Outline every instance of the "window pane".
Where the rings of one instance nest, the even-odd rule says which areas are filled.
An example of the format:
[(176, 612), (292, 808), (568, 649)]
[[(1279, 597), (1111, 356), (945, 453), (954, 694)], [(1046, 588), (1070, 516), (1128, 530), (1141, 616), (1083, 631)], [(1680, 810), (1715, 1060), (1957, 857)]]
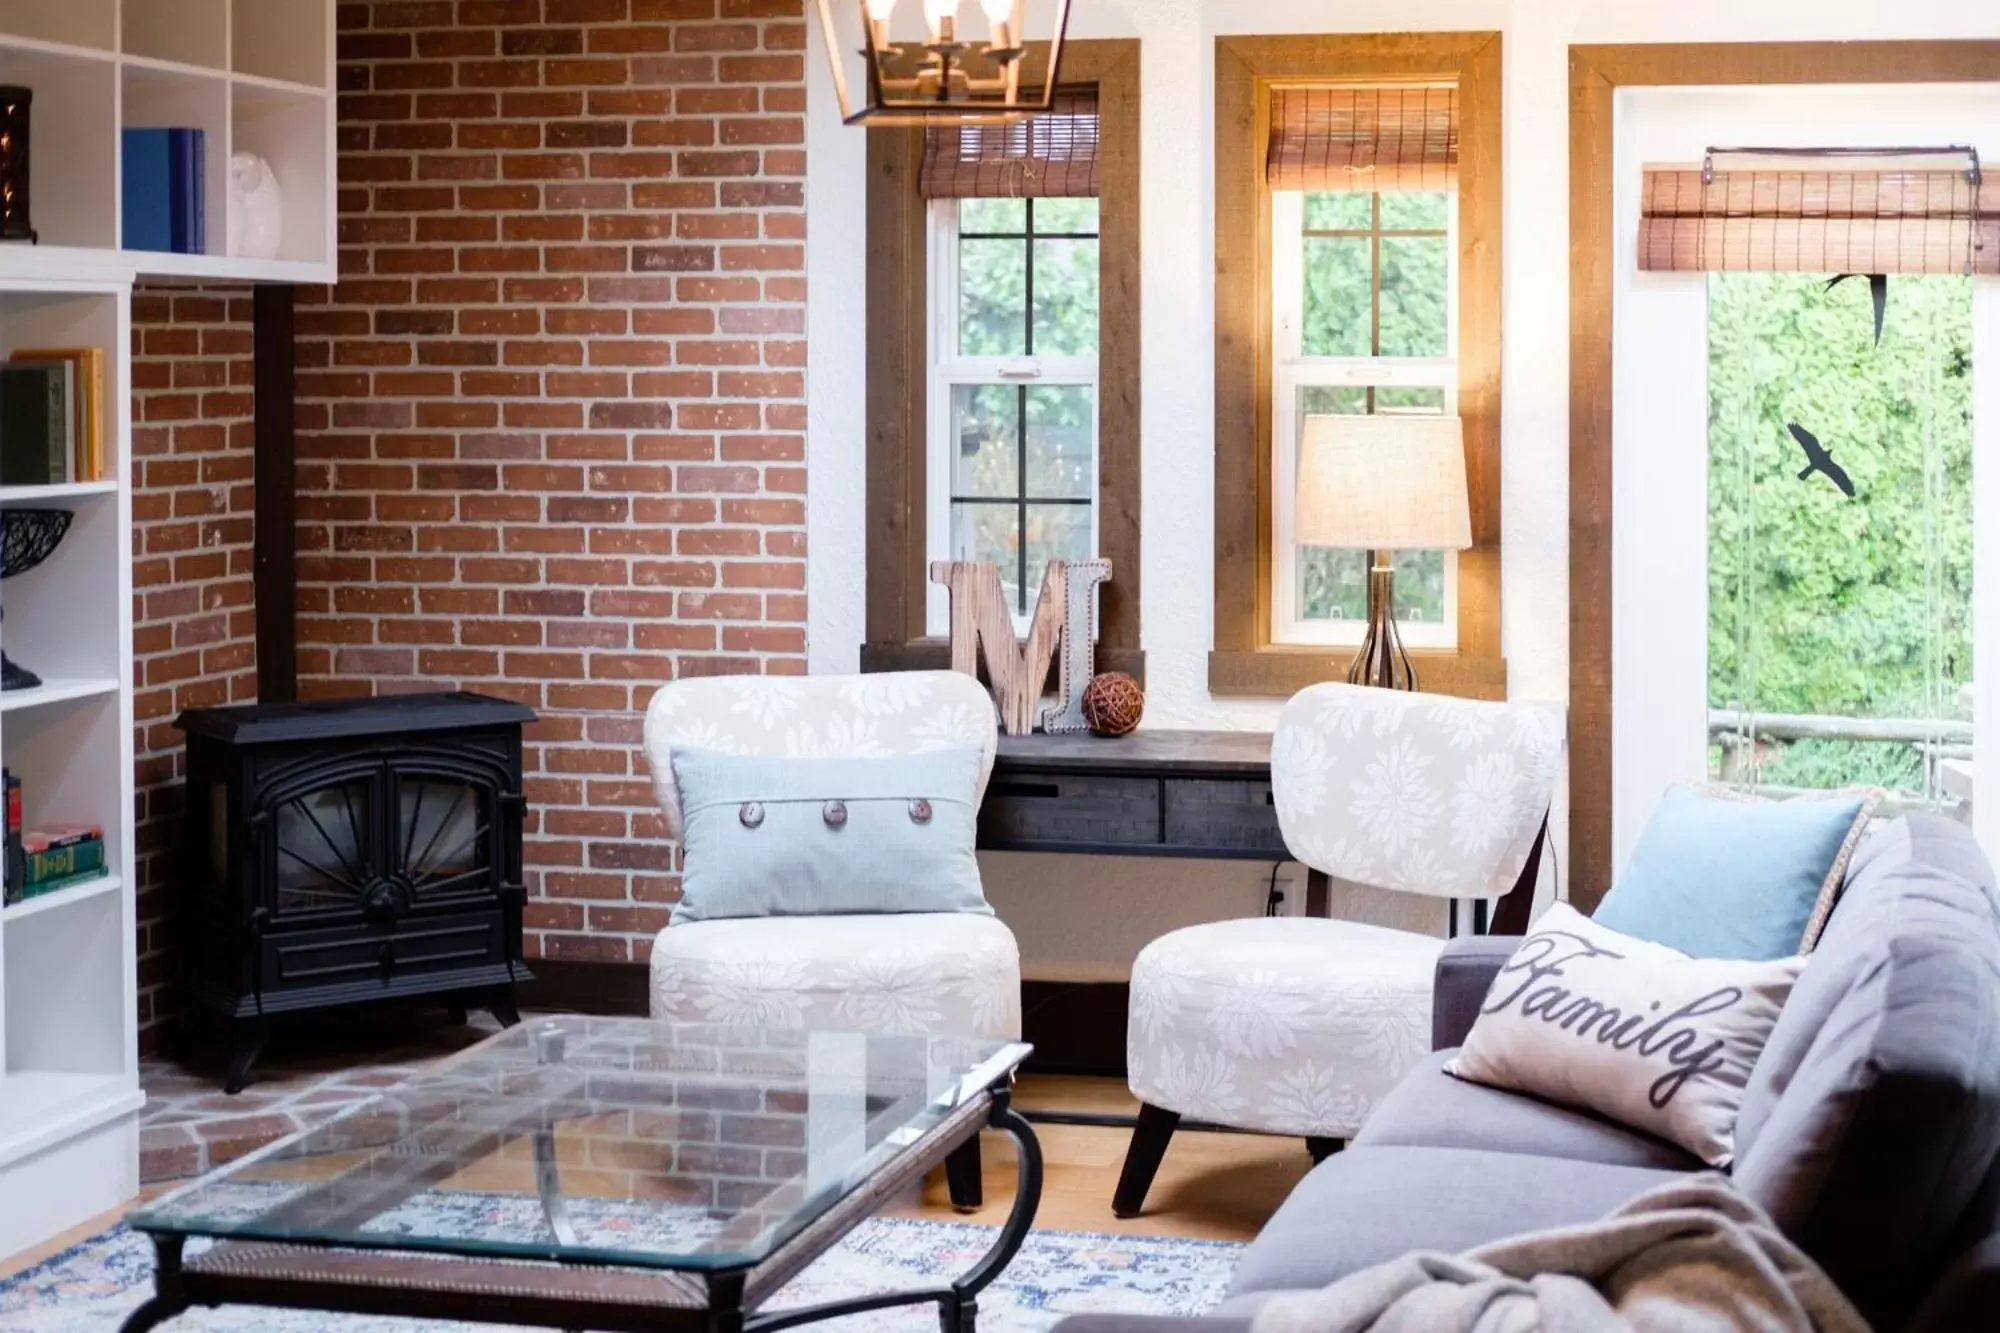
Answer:
[(1361, 386), (1307, 386), (1299, 391), (1299, 423), (1302, 431), (1304, 418), (1313, 415), (1359, 415), (1368, 413), (1368, 389)]
[(1045, 499), (1064, 498), (1090, 499), (1095, 487), (1092, 451), (1096, 394), (1086, 385), (1029, 387), (1026, 391), (1028, 403), (1028, 496)]
[(1304, 202), (1304, 225), (1306, 230), (1369, 230), (1373, 225), (1373, 194), (1365, 192), (1307, 193)]
[(1381, 356), (1440, 357), (1448, 354), (1447, 241), (1442, 237), (1384, 237), (1381, 242), (1382, 255), (1381, 296)]
[(1094, 357), (1098, 350), (1099, 243), (1094, 240), (1038, 240), (1033, 243), (1034, 281), (1034, 351), (1037, 355)]
[(1052, 559), (1088, 559), (1095, 555), (1091, 539), (1091, 508), (1084, 505), (1031, 505), (1028, 509), (1028, 559), (1025, 598), (1020, 610), (1025, 614), (1033, 610), (1033, 600), (1039, 591), (1048, 561)]
[(1446, 390), (1440, 386), (1307, 386), (1300, 388), (1298, 412), (1301, 431), (1305, 416), (1319, 415), (1367, 414), (1370, 410), (1369, 395), (1374, 394), (1373, 411), (1384, 414), (1443, 413), (1446, 405)]
[(1063, 234), (1084, 234), (1095, 235), (1099, 230), (1099, 200), (1095, 198), (1041, 198), (1034, 201), (1034, 231), (1040, 235)]
[(1010, 385), (958, 385), (952, 389), (952, 437), (954, 441), (952, 490), (953, 496), (1016, 497), (1019, 485), (1018, 424), (1019, 389)]
[(1026, 233), (1027, 213), (1026, 201), (1022, 199), (965, 199), (959, 201), (959, 229), (961, 233), (977, 233), (1021, 235)]
[(1298, 564), (1300, 584), (1298, 600), (1301, 618), (1305, 620), (1366, 620), (1366, 581), (1367, 561), (1365, 552), (1318, 547), (1301, 547)]
[(1381, 194), (1381, 226), (1385, 231), (1406, 230), (1445, 230), (1448, 226), (1451, 195), (1444, 192), (1406, 191), (1392, 191)]
[(1446, 404), (1446, 390), (1442, 387), (1406, 387), (1384, 386), (1375, 389), (1375, 411), (1383, 414), (1444, 413)]
[(955, 503), (952, 507), (952, 532), (951, 555), (954, 560), (996, 564), (1011, 607), (1019, 614), (1019, 508), (1011, 503)]
[(1302, 349), (1306, 356), (1366, 356), (1371, 354), (1371, 301), (1370, 242), (1366, 237), (1308, 238), (1304, 242), (1304, 285)]
[(1826, 274), (1730, 272), (1708, 275), (1708, 705), (1728, 714), (1709, 730), (1711, 774), (1729, 783), (1785, 789), (1879, 785), (1889, 790), (1889, 811), (1925, 804), (1949, 810), (1970, 794), (1974, 738), (1965, 687), (1973, 680), (1973, 279), (1951, 275), (1891, 276), (1879, 345), (1868, 282), (1857, 279), (1828, 288)]
[(1026, 285), (1026, 242), (1009, 240), (965, 240), (960, 243), (961, 352), (971, 356), (1020, 356), (1027, 352)]
[[(1302, 546), (1298, 566), (1300, 574), (1299, 607), (1302, 620), (1365, 620), (1367, 615), (1367, 557), (1364, 551)], [(1443, 624), (1445, 605), (1445, 553), (1440, 551), (1394, 552), (1396, 608), (1399, 624)]]

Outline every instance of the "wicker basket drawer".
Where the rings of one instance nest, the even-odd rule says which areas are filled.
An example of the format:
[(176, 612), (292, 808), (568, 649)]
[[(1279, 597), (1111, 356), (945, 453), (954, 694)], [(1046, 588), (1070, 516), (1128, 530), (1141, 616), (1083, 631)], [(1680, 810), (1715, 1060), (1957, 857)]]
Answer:
[(992, 848), (1029, 844), (1074, 846), (1157, 846), (1162, 840), (1161, 781), (1145, 777), (1108, 777), (1051, 773), (996, 776), (989, 787), (980, 815), (980, 844)]
[(1288, 854), (1271, 799), (1271, 786), (1266, 782), (1237, 780), (1169, 779), (1165, 782), (1166, 842), (1170, 846), (1224, 849), (1267, 853), (1282, 860)]

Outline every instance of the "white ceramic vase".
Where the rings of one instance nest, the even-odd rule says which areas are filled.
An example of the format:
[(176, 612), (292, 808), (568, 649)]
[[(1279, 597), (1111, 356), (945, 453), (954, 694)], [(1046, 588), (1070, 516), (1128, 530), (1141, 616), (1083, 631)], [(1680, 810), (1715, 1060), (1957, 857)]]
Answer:
[(254, 153), (236, 153), (229, 159), (226, 246), (230, 256), (260, 260), (275, 259), (279, 252), (282, 229), (282, 190), (268, 163)]

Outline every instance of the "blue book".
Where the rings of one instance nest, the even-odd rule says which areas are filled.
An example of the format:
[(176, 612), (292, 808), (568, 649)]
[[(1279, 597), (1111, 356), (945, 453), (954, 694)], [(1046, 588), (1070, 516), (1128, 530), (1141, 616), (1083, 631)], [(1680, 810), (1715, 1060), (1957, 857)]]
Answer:
[(205, 132), (197, 128), (169, 128), (168, 133), (173, 252), (186, 254), (205, 254)]
[(125, 128), (122, 135), (122, 246), (129, 250), (172, 252), (173, 240), (169, 131), (162, 129)]

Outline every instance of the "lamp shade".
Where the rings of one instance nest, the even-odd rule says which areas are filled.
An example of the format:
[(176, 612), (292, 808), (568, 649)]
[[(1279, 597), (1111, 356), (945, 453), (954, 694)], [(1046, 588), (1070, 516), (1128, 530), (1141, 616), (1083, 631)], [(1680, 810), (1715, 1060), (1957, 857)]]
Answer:
[(1434, 415), (1326, 415), (1306, 417), (1302, 439), (1297, 502), (1297, 540), (1304, 545), (1382, 550), (1465, 549), (1472, 545), (1461, 419)]

